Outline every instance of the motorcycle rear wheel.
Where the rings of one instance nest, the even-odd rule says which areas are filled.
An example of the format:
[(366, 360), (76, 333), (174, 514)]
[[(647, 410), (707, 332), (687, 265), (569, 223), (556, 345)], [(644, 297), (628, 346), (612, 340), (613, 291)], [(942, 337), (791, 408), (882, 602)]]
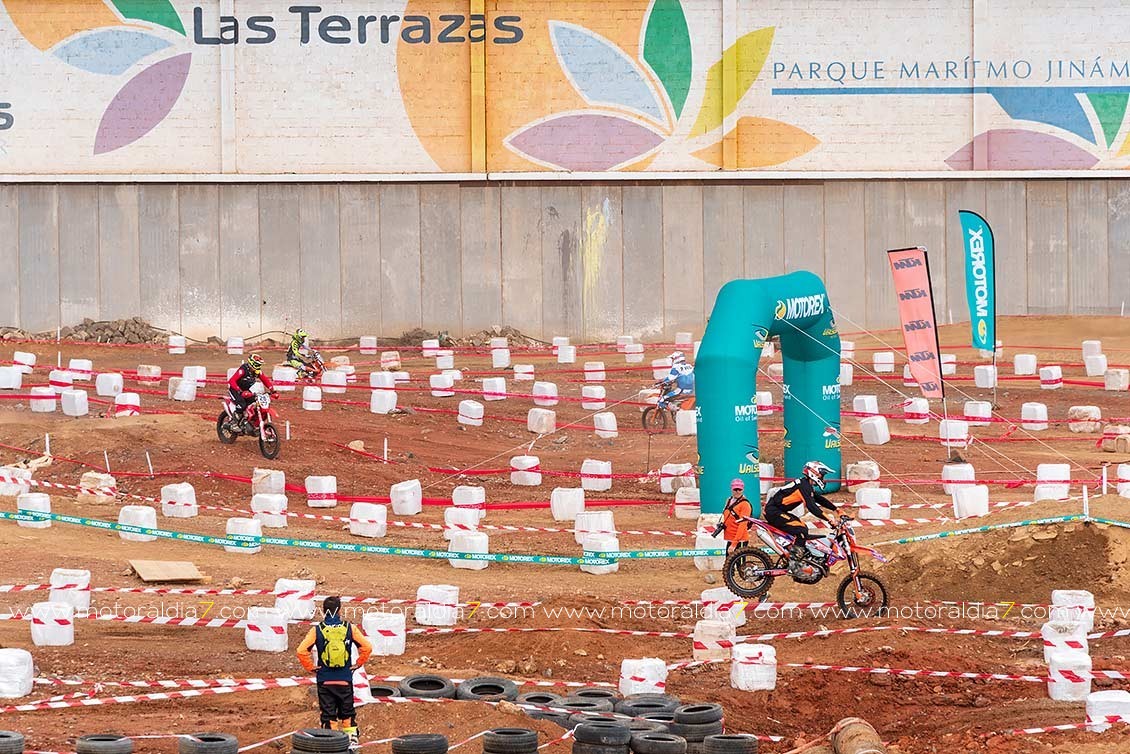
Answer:
[(856, 596), (852, 577), (850, 572), (841, 583), (837, 591), (837, 603), (844, 617), (851, 618), (864, 616), (877, 617), (873, 612), (889, 606), (889, 600), (886, 586), (880, 578), (871, 573), (861, 571), (858, 575), (861, 587), (861, 595)]
[(229, 417), (226, 411), (222, 411), (217, 418), (216, 429), (219, 440), (224, 444), (232, 444), (237, 440), (238, 433), (234, 431), (228, 421)]
[(727, 586), (734, 594), (747, 599), (763, 597), (769, 590), (775, 577), (763, 573), (752, 578), (742, 572), (751, 570), (768, 571), (773, 567), (767, 555), (758, 548), (744, 546), (735, 550), (727, 557), (723, 566), (723, 577)]
[(650, 433), (656, 433), (661, 432), (667, 428), (668, 421), (667, 416), (667, 411), (656, 406), (652, 406), (647, 408), (643, 411), (641, 420), (643, 429)]
[(261, 453), (264, 457), (270, 460), (275, 459), (278, 455), (280, 451), (280, 443), (277, 431), (272, 424), (264, 424), (259, 439), (259, 445)]

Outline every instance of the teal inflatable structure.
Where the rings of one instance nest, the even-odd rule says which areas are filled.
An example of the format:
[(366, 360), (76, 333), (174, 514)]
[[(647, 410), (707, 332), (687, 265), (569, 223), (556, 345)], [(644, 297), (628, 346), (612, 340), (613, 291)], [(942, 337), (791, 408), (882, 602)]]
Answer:
[[(841, 478), (840, 422), (840, 339), (823, 280), (811, 272), (800, 271), (772, 278), (730, 281), (720, 289), (695, 362), (698, 445), (702, 513), (721, 513), (733, 478), (741, 477), (756, 514), (760, 514), (758, 491), (760, 454), (755, 394), (759, 383), (768, 381), (758, 370), (763, 348), (768, 338), (779, 337), (784, 373), (781, 387), (784, 412), (784, 469), (776, 468), (776, 476), (799, 476), (806, 461), (818, 459), (833, 469), (835, 478)], [(829, 483), (828, 491), (838, 489), (838, 483)]]

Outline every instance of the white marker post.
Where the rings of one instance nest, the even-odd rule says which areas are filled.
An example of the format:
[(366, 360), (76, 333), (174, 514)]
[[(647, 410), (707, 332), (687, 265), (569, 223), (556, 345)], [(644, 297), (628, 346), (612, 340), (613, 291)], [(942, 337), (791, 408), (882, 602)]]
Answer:
[(45, 455), (49, 457), (51, 456), (50, 443), (50, 438), (49, 433), (45, 433)]
[(104, 448), (104, 458), (107, 474), (110, 474), (111, 472), (110, 464), (108, 458), (108, 453)]
[(1084, 519), (1087, 523), (1090, 521), (1089, 504), (1089, 499), (1088, 488), (1085, 484), (1083, 487), (1083, 511)]
[(149, 451), (146, 451), (145, 455), (146, 455), (147, 464), (149, 469), (149, 473), (151, 480), (154, 476), (154, 472), (153, 467), (151, 460)]
[(388, 461), (388, 440), (386, 436), (383, 442), (383, 459), (386, 464)]
[(291, 437), (290, 428), (290, 424), (289, 420), (285, 420), (285, 440), (290, 442)]
[(1108, 474), (1109, 464), (1104, 462), (1102, 465), (1102, 494), (1104, 495), (1108, 494)]

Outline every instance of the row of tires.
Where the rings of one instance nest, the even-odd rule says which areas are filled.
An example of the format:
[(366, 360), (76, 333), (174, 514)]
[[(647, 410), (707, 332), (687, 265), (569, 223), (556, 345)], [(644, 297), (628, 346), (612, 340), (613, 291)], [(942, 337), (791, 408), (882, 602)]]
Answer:
[[(234, 736), (221, 733), (199, 733), (179, 737), (178, 742), (178, 754), (238, 754), (238, 742)], [(131, 754), (134, 750), (134, 743), (132, 739), (118, 734), (91, 734), (78, 737), (75, 746), (75, 754)], [(0, 731), (0, 754), (23, 754), (25, 747), (25, 737), (20, 733), (9, 731)], [(348, 751), (348, 738), (346, 737), (346, 747), (343, 751)], [(337, 748), (327, 751), (339, 751)]]

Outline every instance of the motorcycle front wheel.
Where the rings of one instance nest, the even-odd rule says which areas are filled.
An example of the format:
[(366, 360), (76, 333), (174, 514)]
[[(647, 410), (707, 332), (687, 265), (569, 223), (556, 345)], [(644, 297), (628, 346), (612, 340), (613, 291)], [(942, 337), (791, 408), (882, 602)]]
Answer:
[(644, 430), (650, 433), (656, 433), (661, 432), (667, 428), (667, 411), (656, 406), (652, 406), (645, 409), (642, 413), (642, 426)]
[(888, 607), (889, 603), (887, 590), (883, 582), (876, 575), (866, 572), (858, 572), (858, 578), (860, 585), (860, 593), (856, 594), (852, 577), (850, 573), (841, 583), (837, 592), (837, 603), (844, 617), (851, 618), (865, 616), (878, 617), (877, 612), (882, 608)]
[(219, 440), (224, 444), (230, 444), (234, 443), (237, 437), (237, 433), (232, 428), (228, 422), (229, 418), (226, 411), (221, 411), (217, 419), (216, 425), (216, 429)]
[(745, 598), (759, 598), (767, 594), (775, 577), (764, 572), (773, 568), (767, 555), (759, 549), (746, 546), (733, 551), (726, 559), (723, 568), (723, 577), (727, 586), (735, 595)]
[(272, 424), (264, 424), (259, 439), (259, 446), (262, 455), (269, 460), (274, 459), (278, 456), (280, 449), (280, 443), (277, 431)]

